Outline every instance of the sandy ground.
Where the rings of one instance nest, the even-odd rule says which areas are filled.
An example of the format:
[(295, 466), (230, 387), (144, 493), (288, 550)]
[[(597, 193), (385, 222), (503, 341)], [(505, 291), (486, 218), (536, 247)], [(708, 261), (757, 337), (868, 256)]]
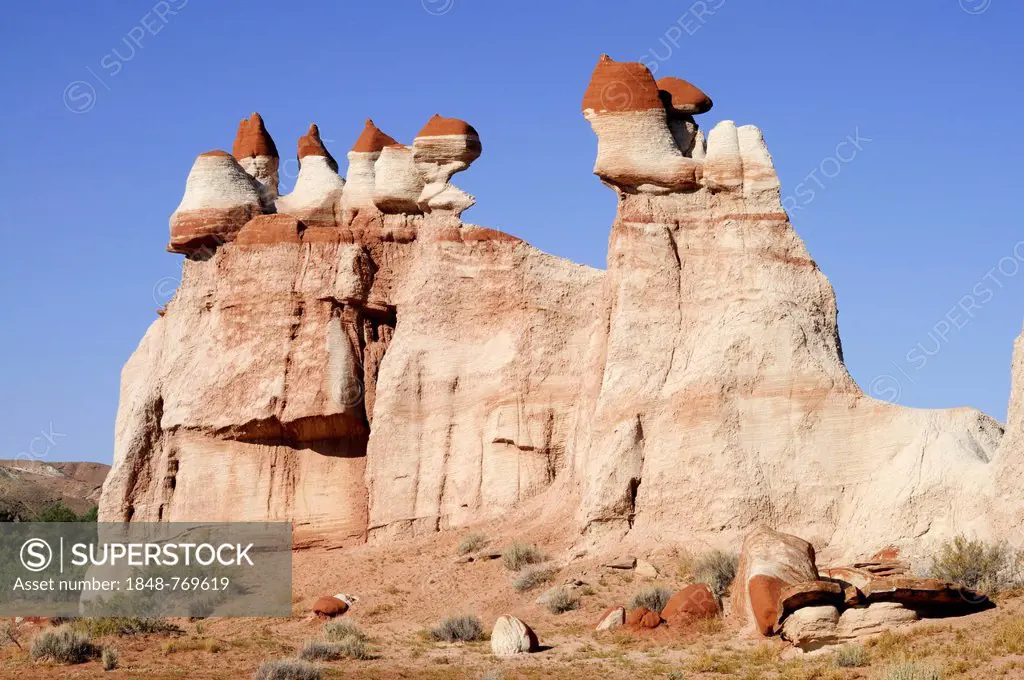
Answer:
[[(609, 606), (626, 603), (636, 590), (657, 585), (675, 589), (686, 581), (685, 554), (667, 551), (647, 556), (661, 573), (655, 580), (601, 567), (599, 560), (581, 554), (565, 541), (547, 540), (540, 527), (519, 527), (536, 542), (558, 572), (552, 584), (578, 578), (590, 586), (578, 609), (555, 616), (534, 601), (547, 585), (523, 594), (511, 587), (515, 576), (497, 560), (456, 564), (457, 545), (469, 531), (453, 531), (395, 545), (299, 551), (293, 557), (293, 616), (286, 619), (240, 619), (174, 620), (183, 630), (178, 635), (100, 638), (96, 642), (117, 647), (121, 660), (119, 669), (104, 673), (99, 660), (73, 666), (30, 662), (27, 650), (38, 628), (22, 626), (18, 633), (20, 646), (0, 640), (0, 678), (249, 678), (262, 662), (294, 655), (304, 641), (318, 636), (323, 624), (309, 615), (310, 605), (320, 595), (344, 592), (361, 598), (344, 618), (358, 624), (371, 638), (372, 659), (321, 663), (324, 678), (629, 678), (886, 678), (888, 668), (908, 660), (937, 668), (944, 678), (1024, 678), (1024, 596), (1012, 593), (1000, 598), (996, 609), (962, 618), (923, 621), (864, 643), (868, 665), (858, 668), (837, 668), (833, 652), (803, 656), (778, 639), (745, 638), (730, 619), (713, 620), (685, 630), (661, 629), (644, 634), (592, 632), (600, 613)], [(499, 660), (490, 654), (489, 642), (447, 644), (433, 641), (423, 632), (447, 616), (461, 614), (478, 615), (488, 632), (499, 614), (512, 614), (529, 623), (538, 634), (544, 651), (511, 660)], [(501, 550), (513, 537), (492, 527), (489, 547)], [(472, 531), (487, 535), (489, 526)]]

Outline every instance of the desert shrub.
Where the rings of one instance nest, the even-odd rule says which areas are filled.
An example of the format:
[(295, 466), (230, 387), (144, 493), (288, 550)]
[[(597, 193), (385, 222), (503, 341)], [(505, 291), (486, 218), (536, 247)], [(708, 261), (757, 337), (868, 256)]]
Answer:
[(84, 514), (78, 515), (75, 511), (64, 504), (61, 500), (50, 503), (40, 510), (38, 514), (29, 521), (38, 522), (97, 522), (98, 507), (95, 506)]
[(97, 649), (85, 634), (78, 632), (67, 626), (63, 626), (59, 628), (44, 631), (34, 639), (30, 651), (30, 655), (33, 660), (48, 659), (65, 664), (74, 664), (83, 663), (96, 656)]
[(883, 676), (884, 680), (941, 680), (941, 675), (939, 671), (931, 667), (910, 662), (904, 663), (888, 668)]
[(297, 659), (281, 659), (263, 663), (254, 674), (251, 680), (321, 680), (322, 676), (319, 667), (305, 661)]
[(579, 595), (564, 588), (560, 588), (552, 592), (546, 603), (546, 605), (550, 612), (554, 614), (560, 614), (568, 611), (577, 609), (580, 603), (580, 599)]
[(433, 640), (452, 642), (461, 641), (469, 642), (483, 639), (484, 635), (483, 627), (477, 617), (470, 615), (449, 617), (428, 632)]
[(522, 570), (512, 584), (517, 592), (525, 592), (537, 587), (551, 580), (557, 571), (551, 568), (535, 568)]
[(168, 635), (181, 633), (183, 629), (165, 619), (157, 618), (127, 617), (104, 617), (100, 618), (86, 618), (76, 619), (70, 624), (75, 630), (93, 637), (151, 635)]
[(103, 667), (105, 671), (111, 671), (117, 668), (119, 661), (119, 654), (115, 648), (109, 647), (103, 647), (101, 657)]
[(339, 642), (346, 638), (352, 637), (365, 642), (369, 637), (354, 623), (346, 621), (336, 621), (329, 621), (324, 625), (323, 630), (324, 637), (330, 641)]
[(937, 555), (933, 556), (930, 569), (930, 575), (935, 578), (950, 581), (991, 593), (997, 592), (1001, 589), (1018, 585), (1019, 578), (1014, 573), (1017, 561), (1011, 549), (1004, 543), (988, 543), (978, 540), (970, 540), (963, 536), (957, 536), (941, 546)]
[(695, 581), (709, 585), (716, 596), (721, 597), (728, 592), (730, 586), (736, 575), (738, 563), (738, 555), (720, 550), (712, 550), (697, 557), (692, 566)]
[(353, 636), (349, 636), (336, 643), (341, 654), (346, 658), (351, 659), (362, 660), (371, 658), (370, 657), (366, 639)]
[(332, 661), (340, 659), (343, 656), (338, 644), (319, 640), (307, 640), (299, 651), (298, 656), (301, 659), (307, 661)]
[(992, 639), (992, 644), (993, 650), (1001, 654), (1011, 654), (1015, 655), (1024, 654), (1024, 619), (1014, 618), (1000, 624), (996, 629)]
[(520, 542), (514, 542), (505, 549), (502, 555), (503, 564), (509, 571), (518, 571), (528, 565), (539, 563), (543, 561), (543, 557), (539, 549), (535, 546)]
[(868, 664), (867, 652), (862, 646), (855, 644), (846, 644), (839, 647), (836, 652), (834, 658), (834, 662), (837, 667), (844, 668), (849, 668), (862, 667)]
[(487, 671), (480, 675), (478, 680), (505, 680), (505, 676), (504, 672), (500, 669), (492, 669)]
[(457, 554), (461, 555), (465, 555), (479, 550), (485, 546), (487, 542), (486, 537), (480, 534), (473, 533), (475, 534), (469, 534), (462, 539), (457, 549)]
[(641, 590), (636, 592), (631, 599), (629, 605), (629, 609), (635, 609), (640, 607), (644, 607), (652, 611), (660, 613), (664, 608), (671, 597), (673, 593), (669, 589), (658, 587), (654, 587)]

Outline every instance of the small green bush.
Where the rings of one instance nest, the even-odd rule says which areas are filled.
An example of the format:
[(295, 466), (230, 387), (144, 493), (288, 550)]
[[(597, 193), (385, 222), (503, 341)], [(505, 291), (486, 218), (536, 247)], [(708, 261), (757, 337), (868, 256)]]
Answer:
[(503, 563), (506, 568), (511, 571), (518, 571), (528, 565), (539, 563), (543, 561), (543, 556), (540, 551), (536, 546), (527, 544), (520, 542), (515, 542), (508, 546), (504, 551), (502, 557)]
[(298, 656), (301, 659), (307, 661), (332, 661), (340, 659), (343, 655), (337, 643), (332, 643), (319, 640), (308, 640), (299, 651)]
[(101, 657), (104, 670), (109, 671), (115, 670), (118, 666), (119, 660), (119, 653), (115, 648), (109, 647), (103, 647)]
[(552, 568), (532, 568), (521, 571), (514, 581), (513, 584), (514, 589), (519, 592), (525, 592), (533, 589), (551, 580), (558, 571)]
[(473, 533), (464, 537), (457, 549), (457, 555), (465, 555), (479, 550), (485, 546), (487, 542), (486, 537), (480, 534)]
[(328, 640), (334, 642), (339, 642), (347, 638), (352, 637), (365, 642), (369, 637), (355, 623), (335, 620), (336, 621), (329, 621), (324, 625), (323, 630), (324, 637)]
[(941, 674), (938, 670), (934, 668), (913, 663), (904, 663), (887, 669), (884, 676), (884, 680), (941, 680)]
[(990, 593), (994, 593), (1004, 588), (1018, 585), (1016, 575), (1008, 573), (1016, 565), (1013, 553), (1005, 543), (988, 543), (978, 540), (970, 540), (963, 536), (957, 536), (941, 546), (937, 555), (933, 556), (930, 571), (932, 577), (961, 584)]
[(78, 632), (67, 626), (62, 626), (55, 629), (44, 631), (33, 640), (30, 655), (33, 660), (48, 659), (64, 664), (74, 664), (83, 663), (95, 657), (98, 651), (87, 635)]
[(452, 642), (460, 641), (469, 642), (483, 639), (484, 634), (483, 628), (478, 618), (470, 615), (447, 618), (428, 632), (433, 640)]
[(660, 587), (654, 587), (641, 590), (635, 593), (631, 599), (629, 605), (629, 609), (635, 609), (640, 607), (644, 607), (651, 611), (660, 613), (664, 608), (671, 597), (673, 593), (668, 589)]
[(552, 593), (549, 597), (546, 604), (549, 611), (554, 614), (558, 614), (577, 609), (580, 603), (580, 599), (579, 595), (564, 588), (559, 588)]
[(736, 575), (738, 564), (738, 554), (718, 550), (714, 550), (701, 554), (693, 564), (694, 577), (697, 582), (709, 585), (716, 596), (721, 597), (727, 593)]
[(862, 667), (868, 665), (868, 659), (866, 650), (862, 646), (855, 644), (845, 644), (838, 648), (835, 653), (834, 662), (837, 667), (844, 668), (849, 668)]
[(370, 655), (366, 640), (355, 636), (349, 636), (336, 643), (340, 652), (345, 658), (359, 660), (369, 659)]
[(281, 659), (263, 663), (254, 674), (251, 680), (321, 680), (322, 676), (319, 667), (298, 659)]

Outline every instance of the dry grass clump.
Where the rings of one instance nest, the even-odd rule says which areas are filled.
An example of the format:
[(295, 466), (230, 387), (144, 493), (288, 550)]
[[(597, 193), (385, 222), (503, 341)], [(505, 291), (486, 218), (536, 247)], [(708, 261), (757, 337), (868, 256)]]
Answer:
[(664, 608), (674, 592), (663, 587), (654, 587), (641, 590), (636, 592), (631, 599), (628, 608), (632, 610), (640, 607), (644, 607), (651, 611), (660, 613)]
[(299, 659), (281, 659), (263, 663), (252, 676), (252, 680), (321, 680), (322, 676), (320, 669), (315, 665)]
[(484, 638), (483, 628), (478, 618), (470, 615), (449, 617), (433, 628), (428, 632), (431, 638), (438, 641), (455, 642), (459, 641), (466, 642), (478, 641)]
[(514, 589), (519, 592), (525, 592), (535, 588), (552, 580), (557, 571), (552, 568), (532, 568), (521, 571), (513, 583)]
[(937, 669), (912, 662), (908, 662), (887, 668), (882, 676), (883, 680), (941, 680), (942, 676)]
[(518, 571), (528, 565), (539, 563), (543, 561), (543, 556), (539, 549), (535, 546), (520, 542), (515, 542), (505, 548), (502, 555), (502, 559), (504, 567), (511, 571)]
[(713, 550), (702, 554), (695, 559), (692, 566), (693, 575), (696, 582), (708, 584), (716, 596), (721, 597), (727, 593), (736, 575), (739, 558), (737, 554), (718, 550)]
[(457, 555), (465, 555), (480, 550), (487, 544), (487, 540), (485, 536), (481, 534), (473, 533), (464, 537), (457, 548)]
[(549, 611), (554, 614), (558, 614), (577, 609), (580, 603), (580, 597), (577, 593), (571, 592), (565, 588), (559, 588), (551, 593), (547, 600), (546, 605)]
[(837, 649), (834, 658), (834, 664), (840, 668), (853, 668), (866, 666), (869, 662), (867, 652), (861, 645), (855, 644), (845, 644)]
[(356, 624), (348, 621), (341, 621), (335, 620), (326, 622), (323, 628), (324, 637), (329, 641), (335, 642), (339, 642), (347, 638), (355, 638), (365, 642), (369, 639), (367, 634)]
[(111, 671), (116, 669), (119, 663), (119, 653), (115, 648), (109, 647), (105, 647), (102, 649), (101, 658), (104, 670), (105, 671)]
[(98, 649), (90, 640), (88, 635), (78, 632), (69, 626), (65, 625), (55, 629), (43, 631), (33, 640), (30, 651), (30, 657), (34, 660), (48, 659), (63, 664), (76, 664), (83, 663), (95, 657), (98, 653)]
[(1004, 543), (989, 543), (979, 540), (970, 540), (963, 536), (958, 536), (940, 546), (938, 554), (932, 557), (930, 572), (931, 577), (954, 582), (991, 594), (1010, 588), (1019, 586), (1021, 582), (1019, 571), (1021, 558)]

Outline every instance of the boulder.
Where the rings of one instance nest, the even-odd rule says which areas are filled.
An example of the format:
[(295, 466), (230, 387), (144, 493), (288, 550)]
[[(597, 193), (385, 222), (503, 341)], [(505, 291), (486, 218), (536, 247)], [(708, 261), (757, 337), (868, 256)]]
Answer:
[(747, 535), (743, 542), (736, 576), (731, 591), (732, 597), (731, 606), (734, 614), (766, 636), (773, 634), (782, 612), (780, 598), (784, 589), (797, 584), (816, 581), (818, 574), (815, 564), (815, 553), (811, 544), (798, 537), (776, 531), (765, 526), (760, 526)]
[(711, 589), (707, 584), (700, 583), (686, 586), (671, 597), (660, 614), (662, 618), (670, 624), (678, 624), (697, 619), (712, 618), (719, 615), (719, 603)]
[(616, 570), (633, 570), (637, 565), (637, 558), (630, 556), (624, 556), (602, 564), (603, 567)]
[(349, 605), (343, 600), (337, 597), (329, 596), (325, 596), (318, 599), (313, 605), (312, 612), (320, 617), (333, 618), (344, 614), (349, 610)]
[(605, 631), (614, 629), (625, 624), (626, 618), (626, 611), (624, 607), (619, 606), (606, 609), (602, 614), (595, 628), (598, 631)]
[(861, 589), (864, 597), (870, 603), (893, 602), (928, 611), (931, 614), (956, 614), (982, 610), (992, 606), (991, 602), (985, 594), (959, 584), (955, 584), (937, 579), (902, 576), (873, 578)]
[(828, 644), (833, 644), (837, 642), (837, 629), (840, 618), (839, 610), (834, 606), (826, 605), (806, 607), (795, 611), (782, 622), (781, 631), (782, 638), (804, 649), (812, 649)]
[(648, 609), (644, 607), (639, 607), (629, 612), (626, 616), (625, 621), (625, 625), (635, 629), (653, 629), (661, 625), (662, 619), (659, 613)]
[(659, 575), (657, 568), (651, 563), (644, 560), (637, 560), (635, 567), (635, 574), (643, 578), (652, 579), (657, 578)]
[(169, 251), (189, 255), (201, 250), (212, 252), (221, 245), (233, 240), (240, 229), (254, 217), (264, 212), (258, 185), (231, 156), (223, 151), (210, 151), (197, 157), (186, 181), (184, 196), (170, 219), (170, 236)]
[(842, 586), (836, 582), (816, 580), (800, 583), (783, 588), (779, 596), (779, 616), (781, 620), (797, 609), (813, 606), (838, 606), (844, 602), (844, 591)]
[(918, 613), (896, 602), (876, 602), (864, 607), (849, 608), (842, 612), (838, 624), (836, 634), (840, 639), (847, 640), (870, 636), (911, 623), (919, 619)]
[(510, 616), (502, 616), (497, 619), (491, 634), (491, 648), (494, 655), (501, 657), (508, 657), (537, 651), (539, 644), (536, 635), (528, 625), (516, 617)]

